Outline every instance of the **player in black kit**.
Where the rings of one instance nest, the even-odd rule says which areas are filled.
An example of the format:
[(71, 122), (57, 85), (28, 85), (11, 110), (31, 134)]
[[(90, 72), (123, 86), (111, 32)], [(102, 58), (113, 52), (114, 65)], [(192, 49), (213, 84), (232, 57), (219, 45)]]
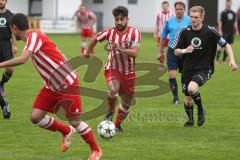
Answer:
[[(12, 34), (10, 26), (10, 21), (13, 14), (10, 10), (6, 9), (7, 0), (0, 0), (0, 62), (2, 62), (10, 59), (13, 58), (13, 53), (14, 55), (17, 51), (16, 45), (16, 41), (13, 35)], [(3, 98), (5, 94), (4, 91), (4, 83), (6, 83), (11, 77), (13, 73), (13, 69), (12, 67), (8, 67), (3, 74), (0, 83), (0, 104), (3, 112), (3, 116), (5, 119), (9, 119), (10, 117), (10, 111), (9, 106), (5, 99)]]
[(189, 119), (184, 125), (185, 127), (194, 126), (193, 109), (193, 101), (197, 105), (198, 113), (198, 118), (197, 125), (202, 126), (205, 121), (205, 112), (202, 103), (200, 94), (198, 90), (199, 86), (201, 86), (208, 80), (209, 80), (214, 71), (214, 60), (216, 52), (217, 44), (225, 48), (226, 51), (230, 58), (230, 64), (233, 71), (237, 70), (237, 65), (234, 60), (233, 53), (231, 46), (220, 36), (213, 27), (205, 25), (202, 23), (204, 19), (205, 12), (203, 7), (199, 6), (195, 6), (190, 9), (190, 15), (191, 25), (187, 27), (182, 29), (176, 37), (171, 47), (174, 51), (175, 55), (181, 56), (182, 60), (182, 75), (181, 79), (182, 83), (182, 89), (185, 95), (184, 107), (187, 115)]
[[(239, 34), (238, 31), (236, 17), (236, 13), (231, 9), (232, 3), (232, 1), (230, 0), (226, 0), (226, 8), (225, 10), (221, 12), (219, 24), (218, 22), (218, 29), (221, 36), (228, 42), (226, 43), (232, 44), (234, 41), (234, 33)], [(227, 58), (227, 54), (225, 50), (224, 49), (223, 56), (223, 63), (226, 63)], [(218, 62), (221, 54), (221, 51), (220, 48), (217, 52), (216, 59)]]

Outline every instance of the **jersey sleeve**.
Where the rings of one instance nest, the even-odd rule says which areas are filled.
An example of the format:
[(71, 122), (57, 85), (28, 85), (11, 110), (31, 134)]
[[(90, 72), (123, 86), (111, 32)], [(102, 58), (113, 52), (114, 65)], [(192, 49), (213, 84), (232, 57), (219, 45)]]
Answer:
[(107, 36), (110, 30), (108, 29), (106, 29), (102, 31), (97, 34), (96, 37), (97, 41), (102, 42), (105, 40), (109, 39), (107, 37), (109, 36)]
[(211, 31), (213, 39), (216, 43), (222, 47), (223, 47), (227, 44), (226, 40), (222, 37), (221, 36), (216, 30), (214, 27), (209, 26), (209, 28)]
[(136, 28), (133, 34), (132, 45), (131, 47), (133, 48), (138, 47), (140, 47), (141, 35), (139, 30), (137, 29)]
[(30, 32), (32, 33), (29, 33), (26, 44), (24, 48), (24, 50), (27, 50), (32, 52), (32, 54), (34, 54), (42, 47), (43, 43), (43, 42), (39, 34), (40, 33), (34, 32)]
[(180, 49), (184, 49), (186, 47), (185, 44), (184, 32), (185, 28), (182, 28), (176, 35), (171, 46), (169, 46), (173, 49), (180, 48)]
[(167, 38), (168, 33), (170, 32), (169, 27), (169, 21), (166, 21), (166, 22), (163, 28), (162, 33), (162, 38)]

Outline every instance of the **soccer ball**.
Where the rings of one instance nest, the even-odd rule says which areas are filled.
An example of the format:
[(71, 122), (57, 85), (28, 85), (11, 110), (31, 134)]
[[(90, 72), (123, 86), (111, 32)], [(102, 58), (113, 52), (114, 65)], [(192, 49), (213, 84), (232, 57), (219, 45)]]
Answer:
[(98, 130), (97, 130), (100, 136), (101, 137), (105, 139), (109, 139), (111, 138), (116, 134), (115, 127), (114, 123), (110, 121), (102, 121), (98, 126)]

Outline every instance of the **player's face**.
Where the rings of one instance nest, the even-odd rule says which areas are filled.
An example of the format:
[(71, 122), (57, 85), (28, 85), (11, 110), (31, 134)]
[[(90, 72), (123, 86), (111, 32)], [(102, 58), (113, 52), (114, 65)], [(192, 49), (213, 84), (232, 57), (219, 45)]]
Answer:
[(179, 4), (177, 4), (175, 8), (175, 13), (177, 17), (177, 18), (181, 19), (184, 15), (185, 9), (183, 5)]
[(81, 14), (85, 14), (86, 10), (86, 8), (81, 6), (79, 9)]
[(167, 13), (169, 9), (169, 5), (167, 4), (162, 4), (162, 11), (166, 13), (166, 11)]
[(6, 6), (7, 1), (5, 0), (0, 0), (0, 9), (4, 9)]
[(124, 17), (120, 15), (120, 16), (115, 17), (115, 25), (120, 32), (121, 30), (121, 32), (125, 30), (127, 26), (128, 22), (128, 17)]
[(229, 11), (231, 9), (232, 3), (231, 1), (227, 1), (226, 3), (226, 7)]
[(200, 12), (190, 12), (190, 18), (192, 27), (197, 27), (201, 25), (203, 21), (204, 18), (203, 17)]

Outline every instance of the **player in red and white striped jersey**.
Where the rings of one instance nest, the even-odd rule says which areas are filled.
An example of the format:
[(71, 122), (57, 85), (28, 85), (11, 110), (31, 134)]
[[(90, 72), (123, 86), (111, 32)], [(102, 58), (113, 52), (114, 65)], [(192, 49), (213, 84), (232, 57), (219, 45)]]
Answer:
[[(85, 6), (80, 6), (78, 10), (76, 11), (75, 15), (77, 18), (79, 26), (81, 30), (81, 36), (82, 40), (81, 47), (81, 54), (83, 55), (85, 48), (86, 50), (87, 44), (87, 39), (93, 37), (95, 33), (96, 15), (91, 11), (86, 9)], [(94, 50), (92, 50), (92, 55), (94, 54)]]
[[(61, 151), (64, 152), (69, 148), (70, 141), (75, 131), (77, 131), (90, 146), (92, 152), (89, 157), (89, 160), (98, 160), (101, 156), (101, 150), (97, 144), (90, 128), (85, 122), (79, 120), (79, 116), (82, 112), (81, 100), (79, 94), (73, 93), (74, 89), (79, 91), (79, 86), (76, 73), (67, 65), (65, 56), (58, 50), (56, 46), (46, 35), (39, 31), (29, 30), (28, 18), (23, 14), (16, 14), (12, 17), (11, 24), (11, 28), (13, 33), (17, 40), (22, 40), (27, 43), (21, 55), (13, 59), (0, 63), (0, 68), (10, 66), (14, 66), (23, 64), (30, 58), (31, 58), (37, 70), (44, 81), (45, 85), (40, 92), (35, 101), (32, 109), (31, 118), (32, 123), (42, 128), (52, 131), (58, 131), (62, 133), (63, 138), (61, 147)], [(63, 107), (67, 118), (72, 126), (66, 125), (47, 115), (47, 112), (54, 113), (58, 111), (59, 107)]]
[(137, 56), (139, 51), (141, 36), (139, 30), (134, 27), (128, 26), (128, 9), (122, 6), (119, 6), (113, 9), (113, 13), (115, 20), (115, 28), (106, 29), (98, 33), (91, 41), (89, 45), (85, 54), (85, 57), (89, 57), (91, 49), (99, 42), (107, 41), (109, 46), (105, 48), (108, 52), (108, 62), (105, 66), (105, 75), (107, 83), (109, 88), (108, 101), (109, 107), (109, 111), (105, 117), (106, 120), (112, 120), (113, 115), (115, 111), (115, 102), (119, 93), (122, 103), (118, 111), (117, 118), (115, 122), (116, 130), (121, 131), (122, 129), (120, 125), (128, 113), (129, 108), (131, 104), (134, 93), (135, 81), (135, 59)]
[[(162, 30), (167, 20), (175, 15), (174, 11), (170, 10), (169, 7), (169, 2), (167, 1), (163, 1), (161, 4), (162, 9), (157, 15), (155, 28), (154, 37), (156, 38), (157, 42), (157, 46), (159, 47), (161, 43), (162, 38), (161, 37)], [(165, 57), (164, 53), (158, 52), (157, 55), (157, 59), (159, 60), (160, 64), (160, 70), (164, 69), (163, 66), (165, 58)], [(166, 47), (168, 43), (168, 39), (166, 39), (165, 44)]]

